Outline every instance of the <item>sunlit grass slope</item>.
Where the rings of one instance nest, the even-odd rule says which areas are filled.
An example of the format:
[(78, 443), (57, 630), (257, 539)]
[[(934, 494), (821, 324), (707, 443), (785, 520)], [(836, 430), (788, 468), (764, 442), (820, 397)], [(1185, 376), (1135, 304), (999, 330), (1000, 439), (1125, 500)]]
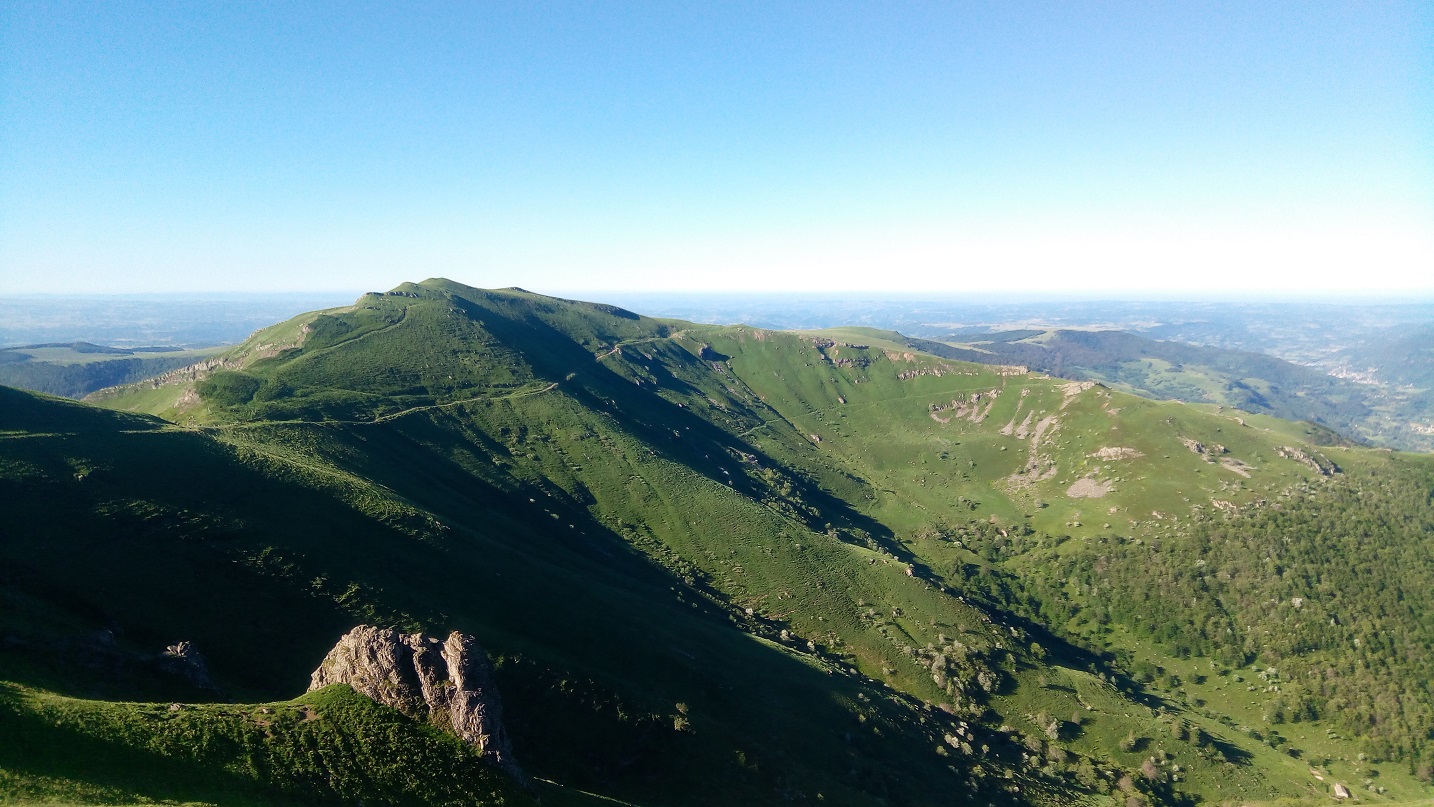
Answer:
[[(1064, 588), (1039, 570), (1156, 549), (1207, 524), (1250, 518), (1293, 489), (1343, 489), (1347, 477), (1388, 467), (1388, 455), (1333, 447), (1318, 429), (1232, 411), (1148, 401), (1105, 388), (932, 357), (864, 333), (792, 334), (649, 319), (612, 307), (427, 280), (261, 332), (217, 370), (152, 405), (188, 428), (5, 392), (0, 481), (19, 529), (4, 538), (6, 622), (30, 641), (106, 626), (135, 654), (184, 638), (196, 642), (231, 695), (248, 701), (293, 697), (334, 638), (356, 621), (475, 633), (496, 657), (518, 758), (539, 777), (640, 804), (755, 803), (791, 798), (844, 803), (938, 804), (953, 800), (1236, 801), (1325, 797), (1310, 773), (1245, 725), (1235, 697), (1183, 694), (1173, 639), (1123, 629), (1130, 613), (1112, 612), (1098, 631), (1071, 616), (1103, 597), (1084, 581)], [(78, 694), (131, 698), (52, 653), (7, 665), (6, 678)], [(1359, 797), (1382, 802), (1419, 797), (1408, 756)], [(1366, 747), (1341, 733), (1321, 741), (1328, 756), (1354, 758)], [(144, 408), (141, 390), (107, 400), (108, 406)], [(1303, 726), (1333, 726), (1332, 711)]]
[(291, 701), (263, 704), (146, 704), (72, 699), (10, 685), (0, 685), (0, 790), (7, 802), (129, 804), (162, 802), (235, 805), (365, 804), (416, 805), (528, 805), (537, 801), (506, 776), (488, 767), (473, 749), (452, 736), (412, 720), (339, 685)]

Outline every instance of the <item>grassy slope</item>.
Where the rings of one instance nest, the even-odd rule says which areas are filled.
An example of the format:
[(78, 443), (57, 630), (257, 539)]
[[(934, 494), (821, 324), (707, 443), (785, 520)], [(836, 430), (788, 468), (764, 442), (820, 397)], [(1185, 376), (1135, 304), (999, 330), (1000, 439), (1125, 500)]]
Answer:
[(1318, 369), (1295, 364), (1263, 354), (1160, 341), (1125, 332), (1060, 330), (1035, 333), (1024, 331), (991, 334), (988, 339), (971, 343), (947, 343), (924, 340), (904, 340), (911, 346), (954, 359), (1022, 365), (1064, 377), (1095, 380), (1148, 397), (1219, 404), (1283, 418), (1312, 421), (1348, 434), (1394, 446), (1409, 445), (1409, 435), (1391, 432), (1381, 423), (1368, 387), (1328, 375)]
[[(66, 609), (53, 623), (95, 614), (135, 647), (151, 650), (183, 637), (195, 642), (240, 695), (293, 692), (343, 627), (361, 620), (471, 630), (505, 658), (499, 670), (520, 758), (534, 773), (592, 790), (666, 803), (706, 798), (722, 804), (764, 798), (774, 790), (820, 792), (840, 802), (864, 803), (863, 791), (912, 802), (966, 783), (938, 758), (924, 711), (814, 658), (753, 639), (731, 627), (700, 594), (641, 558), (552, 484), (497, 491), (455, 465), (453, 434), (417, 418), (411, 431), (353, 437), (373, 444), (373, 463), (389, 468), (381, 481), (407, 479), (407, 490), (445, 503), (458, 517), (435, 523), (431, 516), (315, 459), (315, 447), (346, 448), (298, 427), (262, 446), (244, 439), (225, 442), (139, 420), (119, 420), (121, 433), (101, 432), (109, 416), (97, 412), (93, 430), (54, 416), (53, 405), (37, 405), (29, 422), (10, 423), (31, 433), (7, 441), (7, 499), (45, 504), (13, 511), (20, 530), (5, 544), (7, 569), (23, 600), (9, 616), (21, 626), (34, 624), (32, 601)], [(887, 741), (842, 735), (866, 722)], [(433, 440), (443, 453), (412, 452), (415, 441)], [(725, 788), (704, 788), (713, 770), (724, 770)], [(673, 731), (681, 702), (691, 731)], [(5, 411), (23, 413), (25, 400), (13, 393)], [(126, 480), (148, 479), (139, 500)]]
[[(967, 568), (993, 566), (1007, 532), (1058, 534), (1065, 552), (1106, 533), (1130, 534), (1192, 517), (1216, 498), (1237, 507), (1312, 474), (1273, 449), (1308, 439), (1301, 426), (1140, 399), (906, 353), (738, 328), (700, 328), (510, 291), (485, 293), (433, 280), (312, 319), (304, 345), (243, 365), (256, 393), (225, 408), (206, 403), (188, 415), (220, 426), (206, 436), (126, 420), (140, 434), (25, 439), (6, 475), (43, 507), (21, 515), (56, 544), (140, 516), (130, 532), (182, 566), (140, 578), (216, 580), (265, 612), (302, 616), (288, 650), (229, 628), (225, 602), (177, 617), (153, 587), (131, 596), (95, 585), (134, 552), (98, 553), (85, 574), (21, 553), (30, 580), (74, 580), (66, 594), (100, 612), (121, 615), (138, 646), (190, 637), (240, 690), (278, 694), (309, 669), (345, 620), (473, 630), (499, 655), (520, 755), (535, 770), (581, 788), (659, 802), (704, 796), (715, 803), (786, 791), (856, 802), (879, 796), (910, 803), (970, 783), (964, 751), (933, 753), (956, 719), (895, 697), (900, 691), (972, 716), (984, 712), (1040, 739), (1040, 717), (1086, 710), (1064, 730), (1072, 747), (1133, 766), (1141, 756), (1112, 749), (1109, 738), (1151, 732), (1151, 717), (1086, 669), (1099, 661), (1040, 633), (1049, 648), (1033, 648), (1026, 623), (1002, 614)], [(1192, 752), (1186, 780), (1207, 798), (1247, 799), (1306, 793), (1306, 781)], [(1038, 759), (1023, 767), (1050, 769), (1045, 787), (1106, 790), (1110, 781)], [(1225, 445), (1249, 478), (1187, 450), (1181, 438)], [(115, 506), (139, 473), (168, 499)], [(1082, 477), (1115, 485), (1103, 499), (1071, 499), (1065, 491)], [(1104, 447), (1131, 447), (1143, 455), (1108, 461), (1090, 456)], [(723, 768), (733, 784), (719, 793), (697, 783)], [(1262, 746), (1212, 726), (1231, 749)], [(46, 524), (58, 496), (72, 523)], [(979, 392), (981, 418), (955, 416)], [(1047, 479), (1012, 478), (1033, 460)], [(592, 727), (596, 739), (555, 728), (575, 722)], [(1030, 428), (1053, 416), (1037, 442)], [(1378, 462), (1353, 452), (1341, 462)]]
[[(823, 349), (786, 334), (766, 334), (760, 342), (736, 330), (721, 346), (743, 351), (732, 367), (800, 433), (821, 436), (818, 450), (892, 491), (881, 521), (913, 532), (940, 519), (995, 518), (1007, 527), (1029, 521), (1034, 528), (1078, 536), (1191, 513), (1191, 507), (1222, 498), (1239, 504), (1309, 476), (1308, 468), (1278, 456), (1277, 447), (1288, 444), (1322, 452), (1306, 443), (1315, 433), (1307, 427), (1243, 413), (1147, 400), (1102, 389), (1033, 376), (1005, 376), (985, 367), (936, 360), (913, 353), (835, 346)], [(1072, 498), (1065, 492), (1081, 478), (1113, 483), (1113, 490), (1098, 499)], [(980, 395), (978, 422), (953, 410), (931, 411), (956, 401), (970, 409), (975, 395)], [(1228, 449), (1220, 454), (1198, 454), (1186, 447), (1185, 439)], [(837, 367), (830, 361), (854, 356), (866, 366)], [(1139, 455), (1124, 452), (1103, 460), (1097, 452), (1115, 448), (1131, 449)], [(1018, 478), (1035, 457), (1038, 473)], [(1035, 428), (1049, 417), (1048, 424), (1037, 444)], [(1237, 459), (1249, 477), (1227, 468)]]
[[(949, 574), (965, 563), (988, 564), (1024, 575), (1040, 567), (1047, 552), (1076, 556), (1103, 553), (1108, 541), (1170, 539), (1184, 533), (1179, 521), (1211, 517), (1213, 504), (1238, 512), (1270, 495), (1311, 481), (1309, 469), (1279, 455), (1280, 446), (1291, 445), (1314, 454), (1323, 451), (1350, 470), (1381, 469), (1389, 461), (1379, 452), (1315, 447), (1309, 441), (1326, 439), (1317, 428), (1217, 409), (1147, 401), (1096, 388), (1069, 395), (1045, 382), (1025, 377), (1000, 380), (958, 375), (961, 365), (951, 364), (950, 376), (918, 375), (903, 382), (911, 392), (878, 392), (875, 407), (863, 399), (893, 374), (872, 371), (884, 362), (919, 364), (921, 358), (884, 350), (861, 370), (829, 366), (821, 387), (793, 395), (781, 387), (782, 369), (752, 367), (751, 377), (772, 390), (770, 397), (801, 430), (820, 433), (824, 450), (841, 455), (851, 469), (893, 493), (882, 522), (909, 529), (909, 548), (956, 588), (960, 582)], [(1032, 455), (1029, 447), (984, 427), (1019, 423), (1033, 409), (1036, 423), (1050, 413), (1059, 418), (1035, 454), (1058, 470), (1051, 479), (1031, 485), (1011, 481), (1011, 453), (1021, 448), (1022, 461)], [(923, 422), (917, 413), (974, 389), (996, 392), (996, 402), (981, 425), (953, 418), (951, 423)], [(1270, 769), (1287, 773), (1269, 785), (1245, 783), (1244, 798), (1307, 787), (1317, 780), (1286, 756)], [(1100, 499), (1071, 499), (1065, 488), (1080, 477), (1110, 480), (1115, 489)], [(1197, 775), (1193, 783), (1209, 795), (1232, 795), (1236, 777)], [(1174, 648), (1144, 647), (1115, 636), (1110, 646), (1150, 659), (1168, 658)], [(968, 509), (974, 517), (995, 522), (1002, 532), (951, 529)], [(1342, 575), (1345, 596), (1382, 583), (1369, 576)], [(1249, 704), (1229, 696), (1210, 706), (1243, 717)], [(1143, 455), (1112, 459), (1095, 456), (1100, 449), (1115, 446), (1137, 449)], [(858, 356), (863, 352), (836, 345), (823, 350), (813, 343), (802, 366), (834, 350)], [(1197, 454), (1186, 448), (1185, 439), (1224, 447), (1224, 453)], [(1323, 574), (1341, 578), (1344, 554), (1317, 561), (1334, 565)], [(1405, 779), (1398, 787), (1404, 799), (1425, 791)], [(1125, 730), (1149, 731), (1138, 727), (1103, 732), (1107, 750)], [(778, 354), (767, 343), (789, 337), (767, 334), (756, 349)], [(1406, 567), (1412, 577), (1428, 576), (1427, 564)], [(1267, 747), (1251, 746), (1256, 758), (1271, 762)], [(1028, 531), (1036, 533), (1028, 543), (1004, 538)], [(1296, 571), (1321, 574), (1306, 561)], [(1241, 459), (1240, 474), (1223, 463)], [(1346, 746), (1334, 758), (1357, 756)], [(932, 391), (924, 399), (918, 392), (924, 383)], [(1425, 669), (1427, 660), (1406, 670)]]
[(292, 701), (264, 704), (149, 704), (78, 700), (5, 684), (0, 687), (0, 730), (8, 740), (0, 748), (0, 791), (8, 802), (118, 804), (164, 802), (237, 805), (366, 804), (411, 805), (531, 804), (534, 800), (505, 776), (488, 767), (470, 747), (450, 735), (411, 720), (344, 687), (331, 687)]

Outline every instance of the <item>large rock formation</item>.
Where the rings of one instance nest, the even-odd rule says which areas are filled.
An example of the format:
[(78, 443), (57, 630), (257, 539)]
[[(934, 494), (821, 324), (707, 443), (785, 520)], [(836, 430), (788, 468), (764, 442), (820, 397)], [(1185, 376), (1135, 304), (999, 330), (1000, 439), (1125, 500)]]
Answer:
[(341, 638), (312, 675), (310, 691), (333, 684), (347, 684), (360, 693), (415, 718), (424, 719), (474, 745), (484, 757), (516, 775), (520, 775), (502, 723), (501, 705), (487, 656), (473, 637), (453, 631), (445, 641), (420, 634), (403, 634), (395, 630), (360, 625)]

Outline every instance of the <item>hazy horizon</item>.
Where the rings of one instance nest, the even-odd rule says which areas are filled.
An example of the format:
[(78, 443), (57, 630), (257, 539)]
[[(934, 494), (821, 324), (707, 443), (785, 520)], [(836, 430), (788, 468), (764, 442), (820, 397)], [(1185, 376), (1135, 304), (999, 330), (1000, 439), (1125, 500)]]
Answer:
[[(744, 324), (773, 329), (805, 329), (858, 326), (895, 330), (912, 335), (938, 332), (945, 328), (1068, 328), (1141, 331), (1160, 324), (1218, 322), (1245, 330), (1257, 323), (1325, 323), (1325, 331), (1338, 321), (1340, 333), (1369, 332), (1434, 322), (1434, 295), (1253, 298), (1174, 298), (1027, 293), (911, 294), (895, 292), (640, 292), (528, 289), (558, 297), (618, 305), (645, 315), (713, 324)], [(255, 331), (310, 311), (351, 306), (364, 292), (355, 289), (305, 292), (187, 292), (104, 294), (0, 294), (0, 306), (9, 313), (0, 323), (0, 348), (79, 341), (126, 347), (149, 345), (205, 346), (238, 343)], [(366, 291), (384, 292), (395, 285)]]
[[(788, 300), (807, 302), (830, 300), (855, 301), (874, 299), (892, 302), (1059, 303), (1222, 303), (1245, 304), (1420, 306), (1434, 303), (1434, 289), (1403, 292), (1377, 290), (1268, 292), (1212, 289), (1147, 291), (1138, 290), (1046, 291), (1026, 289), (936, 290), (931, 291), (868, 289), (810, 291), (750, 288), (681, 290), (596, 288), (540, 288), (515, 284), (476, 285), (456, 277), (444, 278), (478, 288), (497, 289), (517, 288), (548, 296), (597, 302), (611, 302), (610, 297), (633, 300), (730, 299)], [(388, 286), (358, 289), (341, 287), (286, 290), (199, 289), (158, 291), (120, 291), (108, 292), (44, 291), (0, 292), (0, 302), (24, 300), (191, 300), (330, 299), (343, 300), (335, 305), (347, 305), (366, 293), (389, 291), (404, 282), (419, 282), (427, 278), (396, 280)]]

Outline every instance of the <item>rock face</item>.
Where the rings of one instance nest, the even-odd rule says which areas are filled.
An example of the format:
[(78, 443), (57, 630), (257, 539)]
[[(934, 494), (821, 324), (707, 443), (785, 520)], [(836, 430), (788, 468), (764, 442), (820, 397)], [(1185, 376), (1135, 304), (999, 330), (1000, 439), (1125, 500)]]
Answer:
[(363, 695), (415, 718), (424, 719), (475, 746), (484, 757), (513, 774), (520, 776), (502, 722), (501, 705), (487, 656), (473, 637), (453, 631), (444, 641), (421, 634), (403, 634), (395, 630), (360, 625), (341, 638), (312, 675), (310, 691), (334, 684), (346, 684)]

